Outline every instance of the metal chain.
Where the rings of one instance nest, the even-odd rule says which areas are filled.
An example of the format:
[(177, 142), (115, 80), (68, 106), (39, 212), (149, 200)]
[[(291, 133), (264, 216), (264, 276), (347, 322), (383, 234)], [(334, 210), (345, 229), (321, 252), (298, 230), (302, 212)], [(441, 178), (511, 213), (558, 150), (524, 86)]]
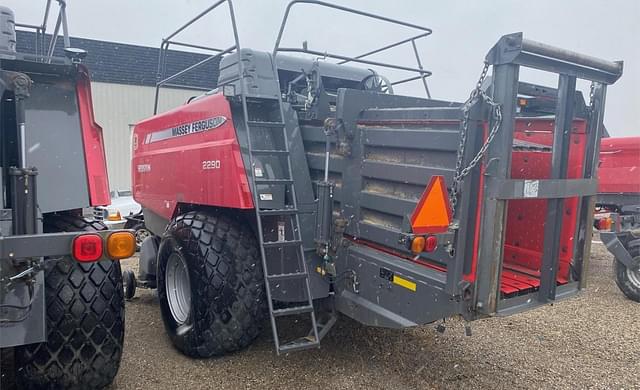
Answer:
[(592, 81), (590, 85), (589, 102), (589, 107), (590, 115), (593, 115), (595, 106), (595, 82)]
[[(462, 109), (463, 113), (462, 127), (460, 137), (460, 141), (457, 154), (456, 167), (451, 190), (450, 201), (452, 215), (455, 215), (458, 195), (463, 179), (473, 170), (484, 156), (488, 148), (495, 137), (502, 122), (502, 108), (500, 104), (494, 102), (493, 99), (482, 90), (482, 85), (487, 75), (489, 67), (489, 63), (485, 61), (480, 77), (474, 89), (471, 93), (469, 98), (464, 104)], [(469, 119), (470, 111), (480, 99), (490, 106), (492, 115), (494, 120), (493, 125), (485, 141), (478, 152), (465, 168), (463, 168), (465, 147), (468, 133)]]

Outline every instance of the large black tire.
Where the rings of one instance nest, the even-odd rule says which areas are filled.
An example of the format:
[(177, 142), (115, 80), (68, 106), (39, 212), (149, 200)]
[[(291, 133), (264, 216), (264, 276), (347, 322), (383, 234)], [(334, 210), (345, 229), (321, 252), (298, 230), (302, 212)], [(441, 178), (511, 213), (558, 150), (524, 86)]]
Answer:
[[(630, 299), (637, 302), (640, 302), (640, 268), (633, 270), (629, 270), (626, 266), (616, 259), (615, 264), (616, 283), (622, 292)], [(629, 253), (633, 259), (640, 257), (640, 247), (634, 247), (629, 249)]]
[[(175, 347), (187, 356), (201, 358), (220, 355), (245, 348), (259, 335), (266, 311), (266, 299), (263, 275), (256, 238), (250, 229), (232, 218), (205, 212), (189, 212), (179, 216), (171, 222), (161, 242), (158, 255), (157, 287), (162, 317), (168, 334)], [(167, 264), (170, 256), (178, 256), (186, 264), (190, 296), (188, 318), (181, 322), (172, 314), (167, 295)]]
[[(120, 263), (108, 261), (90, 263), (79, 263), (66, 256), (57, 262), (51, 269), (45, 271), (45, 286), (47, 342), (15, 348), (18, 388), (35, 389), (102, 389), (113, 381), (120, 365), (124, 336), (124, 302)], [(45, 218), (44, 232), (107, 230), (103, 223), (87, 221), (79, 217), (67, 216), (56, 216)]]

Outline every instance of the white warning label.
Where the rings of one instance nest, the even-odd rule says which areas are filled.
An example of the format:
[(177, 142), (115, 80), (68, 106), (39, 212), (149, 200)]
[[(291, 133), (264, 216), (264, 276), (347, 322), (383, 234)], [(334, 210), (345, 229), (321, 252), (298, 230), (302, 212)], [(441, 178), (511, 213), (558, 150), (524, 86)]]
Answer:
[(525, 180), (524, 183), (523, 196), (526, 198), (533, 198), (538, 197), (539, 187), (539, 180)]

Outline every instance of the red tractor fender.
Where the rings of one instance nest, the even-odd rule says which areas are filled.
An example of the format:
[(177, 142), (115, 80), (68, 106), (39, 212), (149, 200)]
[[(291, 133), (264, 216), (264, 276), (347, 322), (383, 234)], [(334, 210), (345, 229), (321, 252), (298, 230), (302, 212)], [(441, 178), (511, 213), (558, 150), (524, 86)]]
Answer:
[(617, 137), (615, 138), (604, 138), (601, 140), (600, 159), (600, 164), (598, 172), (599, 182), (599, 193), (633, 193), (640, 194), (640, 137)]

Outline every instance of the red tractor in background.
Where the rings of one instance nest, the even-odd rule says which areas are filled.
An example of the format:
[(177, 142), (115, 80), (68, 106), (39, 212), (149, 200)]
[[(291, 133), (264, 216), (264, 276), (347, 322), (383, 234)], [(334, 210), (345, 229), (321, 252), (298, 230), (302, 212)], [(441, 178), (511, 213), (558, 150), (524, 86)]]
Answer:
[(636, 302), (640, 302), (640, 137), (631, 137), (615, 138), (602, 138), (600, 151), (599, 184), (596, 214), (594, 218), (594, 227), (600, 231), (600, 238), (616, 259), (615, 264), (616, 283), (625, 295)]
[[(60, 10), (53, 35), (46, 35), (47, 16), (40, 27), (15, 23), (13, 11), (0, 6), (0, 245), (0, 388), (11, 388), (14, 383), (21, 389), (78, 389), (103, 388), (112, 382), (118, 370), (122, 353), (124, 333), (124, 304), (121, 270), (117, 260), (131, 256), (136, 248), (133, 234), (128, 231), (109, 231), (102, 223), (83, 218), (82, 211), (85, 207), (107, 205), (110, 201), (102, 129), (94, 122), (89, 72), (81, 63), (86, 53), (70, 47), (64, 1), (59, 0)], [(15, 27), (36, 29), (36, 53), (23, 53), (16, 50)], [(64, 54), (56, 46), (60, 26), (63, 30)], [(50, 0), (45, 15), (49, 14)]]

